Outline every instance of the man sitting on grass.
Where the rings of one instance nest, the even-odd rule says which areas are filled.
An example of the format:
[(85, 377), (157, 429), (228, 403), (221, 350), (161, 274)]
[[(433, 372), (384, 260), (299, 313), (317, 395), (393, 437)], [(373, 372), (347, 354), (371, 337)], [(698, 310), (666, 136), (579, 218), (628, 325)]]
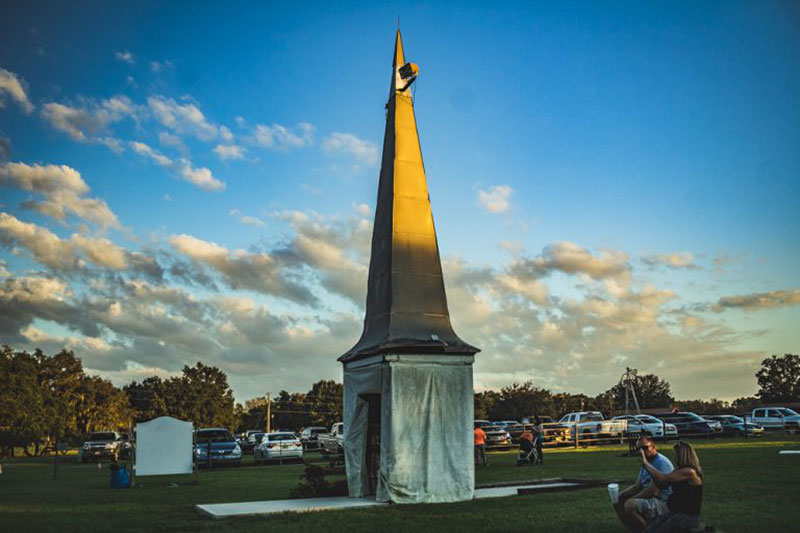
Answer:
[[(648, 522), (661, 515), (669, 512), (666, 501), (671, 493), (671, 487), (659, 489), (653, 481), (652, 475), (643, 467), (641, 467), (635, 484), (627, 488), (619, 494), (618, 503), (613, 506), (623, 524), (631, 531), (641, 532)], [(670, 474), (673, 470), (673, 465), (669, 459), (657, 452), (655, 445), (650, 437), (641, 437), (637, 444), (637, 448), (643, 451), (646, 458), (653, 467), (663, 474)]]

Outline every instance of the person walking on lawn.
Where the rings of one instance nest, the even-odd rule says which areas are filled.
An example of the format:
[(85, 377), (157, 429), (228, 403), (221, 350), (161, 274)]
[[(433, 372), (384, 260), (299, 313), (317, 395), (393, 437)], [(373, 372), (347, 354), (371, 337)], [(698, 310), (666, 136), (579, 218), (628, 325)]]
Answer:
[(480, 462), (484, 466), (488, 466), (486, 454), (486, 435), (479, 425), (475, 425), (474, 434), (474, 451), (475, 465), (478, 466)]
[[(619, 493), (618, 501), (613, 507), (621, 521), (630, 531), (639, 532), (644, 529), (647, 523), (669, 512), (666, 501), (672, 493), (672, 489), (668, 485), (661, 488), (653, 481), (653, 476), (649, 470), (642, 466), (639, 472), (636, 483)], [(670, 474), (673, 470), (673, 466), (670, 460), (658, 452), (651, 438), (642, 436), (637, 443), (637, 447), (649, 465), (662, 474)]]

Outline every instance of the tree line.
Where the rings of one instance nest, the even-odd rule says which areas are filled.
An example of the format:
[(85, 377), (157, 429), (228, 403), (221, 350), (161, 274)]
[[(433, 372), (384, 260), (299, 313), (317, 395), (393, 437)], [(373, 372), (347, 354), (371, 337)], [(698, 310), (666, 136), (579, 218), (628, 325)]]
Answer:
[[(27, 455), (37, 455), (55, 450), (59, 443), (72, 447), (79, 445), (93, 432), (115, 430), (129, 433), (135, 423), (166, 415), (193, 422), (196, 427), (224, 427), (236, 432), (248, 429), (264, 429), (266, 425), (266, 401), (251, 400), (244, 405), (236, 404), (226, 374), (218, 368), (198, 362), (193, 366), (184, 366), (180, 375), (167, 378), (153, 376), (117, 388), (109, 380), (86, 374), (80, 359), (72, 351), (64, 350), (50, 356), (37, 349), (33, 354), (3, 346), (0, 357), (0, 456), (13, 455), (15, 449), (21, 449)], [(310, 425), (329, 425), (342, 418), (342, 386), (335, 381), (317, 381), (306, 394), (282, 391), (271, 402), (272, 428), (294, 429)]]
[[(79, 445), (91, 432), (109, 430), (129, 431), (135, 423), (163, 415), (193, 422), (198, 427), (224, 427), (236, 432), (267, 427), (267, 412), (271, 417), (270, 428), (292, 430), (310, 426), (328, 426), (342, 419), (342, 385), (332, 380), (317, 381), (306, 393), (281, 391), (267, 403), (266, 397), (254, 398), (242, 405), (235, 402), (226, 374), (221, 369), (198, 362), (193, 366), (185, 366), (179, 375), (167, 378), (149, 377), (140, 382), (134, 381), (120, 388), (105, 379), (86, 374), (80, 360), (72, 351), (64, 350), (49, 356), (37, 349), (33, 354), (3, 345), (0, 355), (0, 455), (12, 455), (15, 448), (21, 448), (27, 454), (38, 454), (55, 449), (58, 444)], [(701, 413), (744, 413), (761, 404), (800, 402), (800, 356), (787, 354), (764, 359), (756, 376), (760, 390), (755, 397), (740, 398), (731, 403), (715, 399), (679, 401), (672, 396), (669, 383), (653, 374), (637, 375), (633, 378), (636, 395), (641, 409), (674, 408)], [(593, 398), (584, 394), (554, 393), (529, 381), (474, 394), (475, 417), (489, 420), (520, 419), (533, 415), (558, 417), (570, 411), (597, 410), (609, 415), (624, 409), (625, 387), (619, 383)]]

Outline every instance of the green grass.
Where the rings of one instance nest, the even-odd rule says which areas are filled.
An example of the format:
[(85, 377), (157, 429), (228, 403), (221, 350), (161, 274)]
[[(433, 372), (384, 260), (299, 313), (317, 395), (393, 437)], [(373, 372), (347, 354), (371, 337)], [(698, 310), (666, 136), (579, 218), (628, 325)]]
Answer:
[[(108, 469), (77, 464), (72, 457), (59, 465), (58, 480), (52, 481), (52, 459), (5, 460), (0, 478), (0, 528), (4, 531), (157, 531), (205, 530), (352, 531), (445, 531), (472, 530), (481, 523), (492, 531), (514, 531), (544, 529), (551, 531), (622, 531), (610, 508), (605, 488), (434, 505), (390, 506), (354, 510), (239, 518), (216, 521), (198, 515), (193, 508), (196, 503), (215, 503), (286, 498), (299, 479), (303, 465), (255, 466), (201, 471), (198, 484), (192, 485), (190, 476), (141, 478), (137, 487), (128, 491), (108, 489)], [(707, 476), (702, 518), (722, 531), (796, 531), (800, 522), (800, 507), (797, 503), (800, 456), (779, 456), (776, 451), (787, 448), (800, 449), (799, 437), (774, 436), (761, 439), (728, 439), (696, 445)], [(632, 483), (638, 468), (638, 459), (622, 456), (623, 447), (613, 448), (547, 451), (544, 468), (514, 467), (514, 452), (490, 453), (490, 466), (477, 469), (477, 484), (556, 477), (618, 478)], [(663, 451), (672, 456), (668, 444)]]

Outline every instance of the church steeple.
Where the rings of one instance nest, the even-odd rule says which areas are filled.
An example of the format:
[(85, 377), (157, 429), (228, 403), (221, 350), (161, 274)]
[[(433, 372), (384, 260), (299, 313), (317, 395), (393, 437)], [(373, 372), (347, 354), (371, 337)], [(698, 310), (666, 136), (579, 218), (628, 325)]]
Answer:
[(415, 64), (405, 62), (401, 33), (397, 30), (389, 99), (386, 106), (387, 111), (382, 160), (373, 233), (364, 329), (360, 341), (338, 360), (346, 362), (381, 353), (403, 353), (474, 354), (480, 350), (460, 340), (451, 327), (437, 241), (418, 135), (410, 87), (420, 72)]

